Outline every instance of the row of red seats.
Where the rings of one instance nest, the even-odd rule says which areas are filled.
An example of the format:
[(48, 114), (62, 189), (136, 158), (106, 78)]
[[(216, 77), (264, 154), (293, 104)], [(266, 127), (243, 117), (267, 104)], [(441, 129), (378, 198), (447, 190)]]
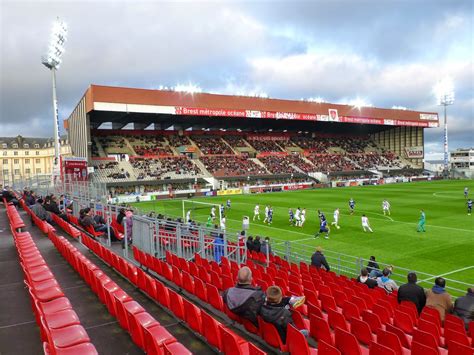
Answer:
[[(441, 321), (438, 311), (428, 307), (422, 314), (419, 327), (415, 332), (413, 339), (404, 332), (403, 323), (404, 319), (416, 319), (418, 315), (415, 305), (409, 302), (404, 302), (399, 306), (395, 297), (381, 293), (384, 297), (369, 297), (370, 310), (363, 297), (356, 297), (355, 293), (350, 295), (351, 303), (346, 296), (341, 301), (341, 307), (338, 306), (333, 298), (323, 292), (331, 292), (331, 289), (322, 291), (320, 295), (326, 308), (327, 315), (323, 316), (317, 296), (318, 291), (314, 290), (306, 292), (307, 296), (314, 296), (307, 298), (310, 316), (314, 316), (313, 327), (309, 326), (312, 335), (319, 341), (324, 341), (341, 349), (344, 343), (351, 344), (349, 348), (356, 348), (357, 342), (374, 349), (381, 349), (385, 344), (376, 342), (375, 333), (389, 329), (391, 333), (388, 338), (392, 340), (389, 346), (393, 349), (397, 349), (402, 353), (402, 345), (407, 349), (411, 348), (413, 343), (415, 349), (424, 349), (426, 347), (444, 354), (446, 350), (442, 348), (436, 349), (441, 345), (436, 337), (437, 329), (433, 329), (432, 324), (425, 319), (436, 316), (440, 325)], [(450, 346), (450, 352), (465, 354), (471, 354), (470, 341), (465, 333), (463, 322), (455, 316), (448, 315), (445, 322), (448, 336), (445, 344)], [(295, 324), (301, 329), (308, 328), (309, 322), (298, 316), (299, 312), (294, 312)], [(342, 344), (336, 344), (334, 334), (330, 332), (329, 325), (335, 330), (339, 329), (349, 334), (340, 333), (340, 337), (347, 340)], [(322, 270), (315, 269), (311, 271), (318, 273), (324, 278), (332, 279), (336, 276)], [(169, 259), (173, 265), (179, 262), (179, 266), (183, 268), (181, 259), (173, 255)], [(224, 257), (221, 264), (222, 270), (228, 269), (230, 263)], [(359, 288), (358, 293), (368, 291), (366, 285), (354, 284)], [(200, 257), (195, 257), (196, 261), (203, 263)], [(216, 270), (210, 270), (212, 276), (216, 274)], [(359, 351), (364, 352), (367, 348), (361, 347)], [(352, 283), (353, 281), (343, 278), (347, 282)], [(396, 342), (390, 335), (398, 338)], [(273, 268), (266, 268), (267, 273)], [(283, 271), (280, 266), (279, 275)], [(381, 315), (383, 323), (377, 313)], [(281, 344), (274, 345), (281, 348)], [(211, 261), (211, 269), (214, 263)]]
[[(204, 264), (215, 265), (215, 262), (208, 263), (197, 254), (195, 256), (196, 263), (188, 262), (184, 258), (179, 258), (174, 254), (167, 252), (167, 263), (161, 260), (139, 250), (135, 246), (133, 249), (135, 259), (142, 265), (154, 271), (174, 283), (179, 287), (196, 296), (204, 302), (209, 304), (216, 310), (227, 314), (232, 319), (244, 325), (247, 330), (262, 337), (269, 345), (278, 348), (282, 351), (287, 351), (288, 347), (284, 344), (282, 344), (278, 333), (274, 326), (259, 319), (259, 328), (255, 327), (251, 322), (232, 313), (225, 305), (216, 285), (222, 285), (221, 281), (216, 271), (205, 269)], [(226, 265), (229, 273), (235, 262), (229, 262), (227, 258), (223, 258), (222, 265)], [(298, 345), (306, 345), (306, 350), (311, 351), (305, 340), (305, 343)], [(228, 287), (234, 286), (233, 282)]]
[(17, 210), (13, 204), (8, 204), (4, 198), (3, 201), (6, 208), (6, 212), (8, 217), (11, 228), (12, 228), (16, 231), (21, 232), (21, 228), (22, 228), (26, 227), (22, 219)]
[(13, 236), (24, 274), (24, 281), (30, 295), (33, 310), (40, 332), (45, 354), (69, 354), (78, 353), (86, 355), (98, 354), (85, 329), (81, 326), (79, 318), (68, 299), (64, 294), (55, 278), (38, 249), (29, 232), (17, 232), (20, 218), (18, 212), (9, 211), (8, 215)]
[(185, 321), (192, 329), (205, 337), (211, 345), (216, 347), (225, 354), (234, 354), (237, 349), (241, 349), (245, 353), (259, 355), (264, 353), (253, 345), (237, 335), (206, 313), (172, 290), (167, 288), (164, 284), (148, 275), (141, 269), (136, 267), (124, 259), (90, 238), (84, 238), (83, 241), (86, 246), (123, 276), (153, 299), (160, 303), (164, 307), (170, 309), (177, 317)]
[(143, 350), (150, 354), (180, 354), (185, 355), (191, 353), (181, 344), (157, 321), (138, 303), (105, 274), (101, 269), (94, 264), (62, 236), (58, 236), (52, 231), (49, 236), (53, 243), (63, 256), (81, 276), (97, 295), (99, 299), (107, 308), (111, 315), (116, 317), (121, 327), (125, 330), (129, 332), (133, 342)]
[[(86, 226), (88, 227), (83, 227), (79, 222), (78, 218), (71, 214), (67, 215), (69, 221), (78, 229), (81, 231), (87, 232), (89, 234), (94, 237), (101, 237), (105, 235), (107, 233), (103, 232), (95, 231), (92, 225)], [(124, 237), (124, 233), (117, 228), (118, 223), (114, 224), (116, 225), (112, 224), (111, 223), (110, 228), (114, 233), (115, 237), (119, 240), (122, 240)], [(62, 228), (67, 232), (67, 228)]]

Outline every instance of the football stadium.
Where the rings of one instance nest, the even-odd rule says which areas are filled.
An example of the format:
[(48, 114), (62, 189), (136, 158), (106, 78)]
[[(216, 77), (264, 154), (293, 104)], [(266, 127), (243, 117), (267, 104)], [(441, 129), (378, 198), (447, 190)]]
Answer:
[[(167, 87), (120, 79), (121, 71), (131, 70), (122, 64), (117, 71), (112, 62), (119, 59), (118, 46), (126, 53), (127, 43), (114, 42), (123, 24), (114, 24), (114, 40), (103, 47), (117, 46), (107, 64), (105, 81), (101, 72), (74, 72), (74, 80), (98, 76), (97, 84), (86, 83), (64, 109), (58, 110), (56, 79), (69, 29), (59, 18), (55, 22), (49, 50), (41, 62), (52, 74), (54, 138), (0, 137), (3, 151), (0, 214), (0, 263), (2, 267), (0, 313), (0, 354), (90, 355), (101, 354), (162, 354), (419, 355), (474, 355), (474, 226), (472, 212), (473, 180), (468, 178), (474, 164), (472, 148), (459, 148), (449, 158), (448, 143), (447, 106), (454, 104), (454, 88), (446, 83), (437, 89), (439, 105), (444, 107), (444, 158), (436, 171), (427, 168), (426, 156), (433, 147), (433, 131), (443, 126), (442, 116), (428, 105), (376, 107), (361, 101), (311, 99), (203, 90), (193, 84)], [(256, 34), (263, 29), (243, 15), (239, 19)], [(188, 53), (194, 69), (201, 64), (192, 44)], [(278, 27), (278, 38), (295, 36), (292, 28)], [(216, 66), (206, 76), (223, 76), (208, 53), (206, 61)], [(75, 53), (75, 62), (84, 61), (90, 53)], [(179, 60), (165, 69), (177, 75)], [(398, 97), (416, 95), (401, 87)], [(448, 23), (451, 29), (463, 22), (458, 18)], [(2, 121), (2, 129), (8, 132), (13, 123)], [(361, 71), (358, 83), (371, 82)], [(416, 89), (422, 91), (427, 82), (420, 80)], [(105, 16), (103, 38), (109, 38)], [(388, 94), (376, 85), (370, 91)], [(144, 75), (139, 69), (132, 68), (133, 75)], [(160, 46), (170, 42), (156, 39)], [(404, 76), (398, 67), (395, 76)], [(290, 76), (299, 71), (296, 64)], [(348, 85), (342, 91), (356, 90)]]

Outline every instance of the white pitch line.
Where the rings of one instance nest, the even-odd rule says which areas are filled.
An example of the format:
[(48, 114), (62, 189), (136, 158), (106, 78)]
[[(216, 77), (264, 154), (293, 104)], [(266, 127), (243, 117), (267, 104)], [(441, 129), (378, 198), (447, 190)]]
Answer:
[(474, 268), (474, 266), (469, 266), (467, 267), (455, 270), (442, 274), (428, 278), (429, 279), (422, 280), (419, 282), (425, 282), (433, 279), (433, 278), (445, 276), (456, 273), (467, 270), (473, 268)]

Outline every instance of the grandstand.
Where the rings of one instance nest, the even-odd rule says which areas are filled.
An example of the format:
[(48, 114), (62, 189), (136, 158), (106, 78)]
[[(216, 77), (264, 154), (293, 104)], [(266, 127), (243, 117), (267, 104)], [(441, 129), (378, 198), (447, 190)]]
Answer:
[(196, 93), (137, 89), (91, 85), (65, 123), (74, 156), (87, 158), (94, 171), (90, 178), (111, 187), (130, 186), (149, 186), (187, 184), (188, 188), (196, 190), (195, 185), (206, 186), (214, 189), (236, 184), (241, 186), (251, 181), (278, 179), (301, 179), (312, 182), (327, 182), (338, 176), (378, 176), (402, 175), (407, 171), (422, 171), (424, 128), (438, 127), (438, 115), (433, 113), (365, 107), (359, 108), (346, 105)]

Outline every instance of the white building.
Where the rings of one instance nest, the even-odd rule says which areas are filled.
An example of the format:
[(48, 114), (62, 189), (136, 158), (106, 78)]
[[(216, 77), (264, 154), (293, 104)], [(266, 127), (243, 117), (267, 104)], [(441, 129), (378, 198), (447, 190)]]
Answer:
[(450, 154), (450, 159), (451, 169), (459, 172), (465, 174), (469, 178), (474, 178), (474, 148), (460, 148)]

